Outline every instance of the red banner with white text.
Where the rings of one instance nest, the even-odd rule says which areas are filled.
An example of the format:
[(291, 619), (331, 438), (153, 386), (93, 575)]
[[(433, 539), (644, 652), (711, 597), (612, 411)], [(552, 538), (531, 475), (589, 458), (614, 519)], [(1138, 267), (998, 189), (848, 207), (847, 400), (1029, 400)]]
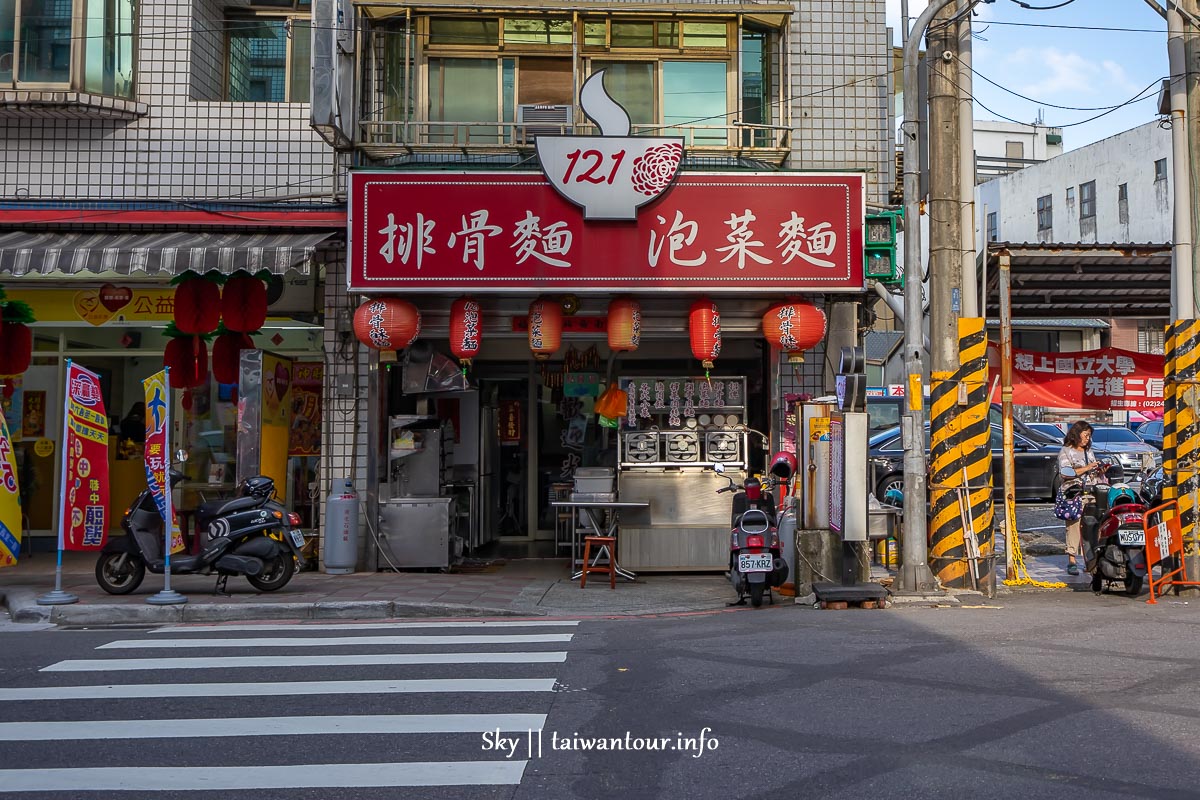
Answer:
[(101, 392), (99, 376), (75, 364), (68, 363), (66, 384), (65, 423), (65, 441), (61, 452), (64, 461), (61, 521), (63, 530), (62, 545), (67, 550), (99, 550), (105, 543), (108, 527), (109, 474), (108, 453), (108, 420)]
[[(1013, 349), (1013, 405), (1116, 411), (1162, 412), (1164, 404), (1164, 356), (1110, 348), (1096, 350), (1062, 353), (1044, 353)], [(989, 346), (994, 391), (992, 400), (999, 401), (999, 350), (995, 344)]]

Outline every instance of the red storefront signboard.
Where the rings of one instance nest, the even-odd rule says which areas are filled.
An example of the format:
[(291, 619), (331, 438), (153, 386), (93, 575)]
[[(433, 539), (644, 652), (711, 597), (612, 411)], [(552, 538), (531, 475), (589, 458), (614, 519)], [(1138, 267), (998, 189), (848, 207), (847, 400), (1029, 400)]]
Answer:
[(863, 287), (864, 178), (861, 174), (741, 173), (681, 174), (662, 195), (641, 208), (633, 220), (585, 220), (581, 209), (561, 196), (543, 175), (530, 173), (411, 173), (351, 172), (349, 289), (354, 292), (498, 290), (619, 290), (648, 291), (678, 289), (717, 291), (861, 291)]
[[(1107, 348), (1097, 350), (1062, 353), (1044, 353), (1020, 350), (1013, 350), (1013, 401), (1015, 405), (1119, 411), (1164, 411), (1164, 356)], [(998, 349), (992, 344), (993, 358), (993, 379), (998, 377)], [(993, 398), (998, 401), (998, 389)]]
[(66, 383), (63, 454), (63, 483), (61, 503), (61, 548), (68, 550), (97, 550), (105, 544), (108, 527), (109, 468), (108, 457), (108, 432), (109, 422), (105, 409), (98, 375), (68, 361)]

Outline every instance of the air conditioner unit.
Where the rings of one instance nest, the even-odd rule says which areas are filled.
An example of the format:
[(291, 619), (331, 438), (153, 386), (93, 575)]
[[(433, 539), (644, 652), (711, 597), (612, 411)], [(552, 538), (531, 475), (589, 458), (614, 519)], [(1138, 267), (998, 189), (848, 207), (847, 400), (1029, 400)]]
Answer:
[(517, 124), (522, 126), (522, 140), (528, 143), (540, 135), (562, 135), (571, 131), (573, 107), (568, 105), (523, 104), (517, 106)]

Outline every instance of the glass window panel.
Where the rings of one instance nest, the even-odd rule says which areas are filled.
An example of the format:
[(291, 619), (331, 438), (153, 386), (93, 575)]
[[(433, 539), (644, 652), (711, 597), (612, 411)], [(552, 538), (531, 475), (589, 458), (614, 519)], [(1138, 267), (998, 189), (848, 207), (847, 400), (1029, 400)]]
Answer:
[[(409, 118), (414, 101), (411, 87), (412, 71), (405, 69), (405, 28), (403, 23), (390, 23), (383, 26), (385, 52), (383, 76), (384, 86), (384, 101), (381, 119), (388, 121), (397, 121)], [(409, 80), (409, 89), (405, 91), (405, 80)], [(404, 107), (406, 95), (408, 106)]]
[[(509, 123), (515, 122), (516, 97), (516, 76), (517, 68), (516, 59), (502, 59), (501, 85), (502, 99), (502, 121)], [(506, 141), (511, 141), (514, 130), (510, 127), (505, 127)]]
[(648, 48), (653, 47), (655, 42), (653, 22), (619, 22), (613, 21), (611, 25), (611, 46), (626, 48)]
[(683, 47), (726, 48), (728, 43), (727, 27), (725, 23), (683, 22)]
[[(429, 59), (429, 103), (428, 120), (438, 122), (499, 122), (498, 79), (498, 63), (496, 59)], [(479, 143), (497, 143), (499, 130), (494, 126), (487, 126), (431, 126), (430, 141), (463, 143), (468, 140)]]
[(286, 98), (286, 63), (287, 41), (283, 19), (235, 19), (229, 21), (229, 57), (227, 99), (237, 102), (284, 102)]
[(88, 0), (85, 21), (84, 62), (84, 88), (88, 91), (111, 96), (130, 98), (133, 94), (133, 34), (134, 0)]
[(670, 48), (679, 46), (679, 26), (677, 22), (670, 22), (662, 21), (657, 23), (657, 43), (659, 47), (665, 47)]
[(20, 49), (18, 71), (18, 79), (25, 82), (53, 83), (69, 83), (70, 73), (72, 26), (72, 0), (22, 0), (21, 9)]
[[(687, 144), (718, 145), (727, 143), (728, 110), (726, 92), (726, 62), (664, 61), (663, 66), (663, 124), (668, 127), (664, 135), (685, 135)], [(673, 130), (669, 129), (673, 125), (681, 126)], [(714, 126), (717, 130), (705, 130)]]
[(16, 0), (0, 0), (0, 83), (7, 83), (13, 81), (13, 68), (15, 60), (15, 22)]
[(311, 101), (310, 85), (311, 77), (311, 29), (309, 20), (297, 18), (292, 20), (292, 25), (290, 77), (288, 98), (289, 102), (297, 102), (306, 103)]
[(555, 44), (571, 44), (572, 38), (570, 21), (565, 19), (506, 18), (504, 22), (504, 38), (506, 44), (550, 45)]
[(451, 18), (431, 18), (429, 22), (429, 42), (434, 45), (445, 44), (454, 44), (484, 46), (489, 45), (496, 46), (499, 42), (499, 19)]
[(655, 110), (655, 65), (649, 62), (593, 61), (593, 72), (605, 70), (604, 85), (609, 95), (626, 110), (633, 125), (652, 126), (658, 122)]
[[(770, 104), (768, 100), (769, 85), (766, 41), (768, 36), (765, 32), (751, 31), (744, 31), (742, 35), (741, 69), (742, 73), (742, 96), (741, 121), (754, 125), (769, 124), (769, 116)], [(743, 146), (766, 146), (770, 144), (770, 131), (754, 129), (742, 131)]]
[(597, 46), (604, 47), (607, 43), (606, 38), (607, 24), (604, 22), (588, 22), (584, 24), (584, 42), (586, 46)]

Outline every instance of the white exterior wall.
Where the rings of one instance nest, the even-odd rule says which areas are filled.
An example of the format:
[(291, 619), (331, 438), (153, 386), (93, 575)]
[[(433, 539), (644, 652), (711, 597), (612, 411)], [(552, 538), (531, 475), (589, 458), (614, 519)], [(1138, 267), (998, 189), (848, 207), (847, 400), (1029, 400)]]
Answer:
[(223, 25), (224, 8), (242, 3), (211, 0), (142, 0), (138, 2), (136, 100), (149, 106), (149, 113), (133, 121), (44, 118), (0, 118), (0, 196), (25, 200), (116, 200), (223, 199), (262, 200), (296, 195), (329, 196), (334, 186), (331, 150), (309, 126), (309, 103), (232, 103), (211, 101), (220, 92), (224, 37), (211, 34)]
[(1062, 144), (1048, 145), (1046, 139), (1047, 135), (1056, 133), (1061, 139), (1062, 129), (988, 120), (976, 120), (974, 124), (974, 150), (978, 156), (998, 158), (1007, 157), (1007, 142), (1018, 141), (1023, 143), (1024, 159), (1044, 161), (1062, 154), (1063, 150)]
[[(1171, 132), (1152, 122), (976, 187), (978, 214), (977, 240), (982, 248), (986, 231), (986, 213), (998, 213), (1000, 242), (1164, 243), (1172, 240), (1172, 212), (1170, 180)], [(1080, 185), (1089, 181), (1096, 182), (1096, 214), (1094, 223), (1080, 220)], [(1052, 196), (1053, 226), (1050, 231), (1037, 231), (1037, 198), (1047, 195)], [(1118, 186), (1126, 183), (1128, 194), (1128, 224), (1119, 221)], [(1154, 161), (1167, 158), (1167, 179), (1155, 181)], [(1074, 202), (1067, 204), (1067, 187), (1073, 188)]]

